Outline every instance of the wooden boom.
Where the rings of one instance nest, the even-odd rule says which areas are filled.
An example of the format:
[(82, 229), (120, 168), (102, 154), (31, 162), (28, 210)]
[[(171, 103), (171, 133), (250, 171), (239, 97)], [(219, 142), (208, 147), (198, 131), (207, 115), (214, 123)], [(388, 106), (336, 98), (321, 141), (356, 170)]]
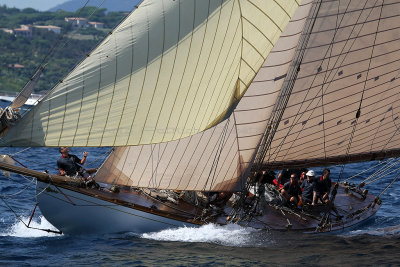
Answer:
[(28, 176), (33, 177), (42, 182), (56, 184), (67, 184), (65, 183), (79, 185), (81, 184), (81, 180), (67, 176), (63, 176), (51, 174), (44, 172), (37, 171), (22, 167), (2, 162), (0, 162), (0, 169)]

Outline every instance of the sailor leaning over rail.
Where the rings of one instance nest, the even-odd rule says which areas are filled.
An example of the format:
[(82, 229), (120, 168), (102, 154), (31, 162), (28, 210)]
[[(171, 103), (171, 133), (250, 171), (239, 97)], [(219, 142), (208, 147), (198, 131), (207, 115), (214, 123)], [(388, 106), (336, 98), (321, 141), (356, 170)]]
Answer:
[(60, 147), (59, 152), (61, 153), (61, 157), (57, 161), (57, 165), (60, 171), (60, 175), (65, 176), (65, 175), (73, 177), (77, 175), (83, 177), (86, 186), (90, 187), (95, 186), (96, 188), (100, 187), (98, 185), (90, 175), (83, 167), (84, 164), (88, 155), (86, 151), (83, 152), (83, 158), (81, 159), (73, 154), (69, 154), (69, 147)]

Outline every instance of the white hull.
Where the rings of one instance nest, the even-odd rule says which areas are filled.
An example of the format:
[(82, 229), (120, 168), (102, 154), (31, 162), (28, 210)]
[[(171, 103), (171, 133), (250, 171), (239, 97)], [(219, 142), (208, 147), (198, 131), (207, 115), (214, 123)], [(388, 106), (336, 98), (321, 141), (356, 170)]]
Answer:
[[(37, 196), (37, 198), (41, 212), (49, 222), (64, 233), (71, 234), (109, 233), (124, 232), (131, 232), (140, 233), (157, 231), (169, 228), (174, 228), (184, 226), (189, 226), (194, 227), (195, 225), (174, 220), (140, 211), (105, 201), (69, 190), (62, 188), (57, 188), (44, 183), (38, 182), (37, 189), (38, 193), (43, 192)], [(49, 186), (48, 190), (43, 189)]]

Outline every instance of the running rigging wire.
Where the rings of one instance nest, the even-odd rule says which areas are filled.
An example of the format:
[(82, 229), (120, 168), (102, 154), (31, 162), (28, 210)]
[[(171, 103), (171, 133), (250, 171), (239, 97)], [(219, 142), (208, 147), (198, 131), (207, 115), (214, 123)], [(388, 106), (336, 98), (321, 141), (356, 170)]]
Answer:
[[(48, 52), (44, 55), (39, 65), (35, 70), (30, 80), (31, 80), (34, 75), (39, 69), (43, 68), (47, 65), (49, 61), (49, 57), (54, 53), (55, 53), (56, 49), (62, 48), (66, 46), (72, 39), (70, 38), (66, 39), (62, 44), (62, 42), (65, 36), (68, 34), (72, 27), (72, 23), (68, 23), (67, 28), (60, 35), (56, 41), (51, 47)], [(99, 10), (106, 0), (102, 0), (102, 2), (93, 9), (89, 14), (87, 18), (88, 19), (90, 19), (95, 13), (95, 12)], [(85, 7), (87, 7), (90, 1), (91, 0), (86, 0), (85, 4), (80, 8), (79, 8), (75, 18), (79, 18), (81, 14)], [(25, 110), (24, 111), (21, 115), (22, 116), (32, 108), (30, 108)], [(42, 99), (40, 97), (36, 102), (36, 103)], [(104, 38), (100, 38), (101, 41)], [(58, 83), (62, 82), (60, 80)], [(46, 93), (50, 91), (49, 89)]]

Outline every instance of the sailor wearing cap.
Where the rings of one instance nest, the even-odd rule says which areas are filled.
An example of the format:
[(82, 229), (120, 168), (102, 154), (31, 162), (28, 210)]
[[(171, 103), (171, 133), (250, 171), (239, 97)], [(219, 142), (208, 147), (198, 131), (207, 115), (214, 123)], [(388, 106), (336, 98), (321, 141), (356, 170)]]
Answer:
[(314, 184), (314, 180), (315, 174), (313, 170), (309, 170), (306, 174), (306, 178), (301, 185), (301, 189), (303, 190), (302, 194), (303, 202), (307, 204), (311, 204), (313, 198)]

